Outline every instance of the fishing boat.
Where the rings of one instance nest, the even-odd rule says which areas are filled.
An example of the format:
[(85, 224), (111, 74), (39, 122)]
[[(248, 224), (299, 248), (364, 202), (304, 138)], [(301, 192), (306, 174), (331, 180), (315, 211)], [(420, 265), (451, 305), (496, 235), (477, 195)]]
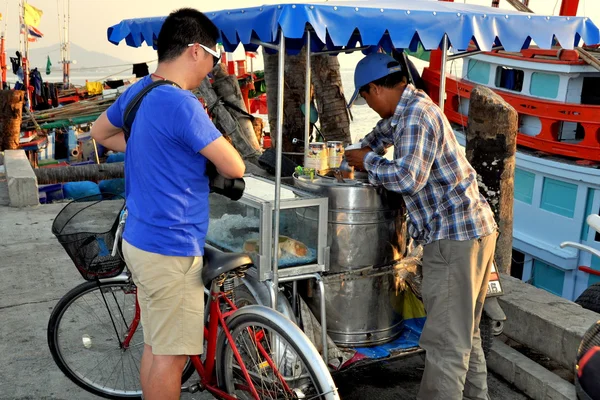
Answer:
[[(465, 58), (460, 76), (446, 75), (444, 113), (454, 125), (457, 138), (464, 145), (468, 114), (470, 93), (476, 85), (483, 85), (495, 91), (517, 111), (519, 117), (518, 148), (516, 159), (512, 275), (569, 300), (575, 300), (590, 286), (600, 281), (600, 259), (577, 249), (559, 247), (562, 241), (576, 241), (600, 250), (600, 237), (585, 224), (586, 216), (600, 211), (600, 85), (600, 54), (596, 47), (567, 50), (558, 45), (544, 51), (532, 46), (525, 50), (508, 52), (499, 46), (488, 52), (483, 52)], [(432, 99), (439, 103), (440, 71), (441, 66), (439, 54), (432, 51), (429, 66), (424, 69), (422, 77)], [(562, 0), (560, 15), (567, 19), (577, 14), (578, 0)]]

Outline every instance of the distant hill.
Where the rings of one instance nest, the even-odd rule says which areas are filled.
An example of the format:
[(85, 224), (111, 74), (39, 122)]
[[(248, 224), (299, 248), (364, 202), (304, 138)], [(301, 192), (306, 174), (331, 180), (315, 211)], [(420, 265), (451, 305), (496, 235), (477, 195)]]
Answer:
[[(133, 64), (131, 63), (103, 53), (89, 50), (75, 44), (70, 45), (71, 60), (76, 60), (76, 64), (72, 66), (72, 69), (108, 66), (126, 64)], [(59, 64), (60, 58), (60, 52), (58, 44), (40, 48), (34, 45), (30, 46), (30, 63), (31, 67), (38, 67), (38, 69), (45, 70), (47, 57), (49, 54), (53, 70), (62, 70), (62, 64)], [(7, 57), (15, 57), (16, 49), (9, 49), (7, 52)]]

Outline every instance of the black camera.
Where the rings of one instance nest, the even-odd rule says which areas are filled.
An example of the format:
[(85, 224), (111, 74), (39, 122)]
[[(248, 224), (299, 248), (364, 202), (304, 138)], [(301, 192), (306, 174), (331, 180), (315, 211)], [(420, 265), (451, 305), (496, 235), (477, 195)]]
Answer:
[(242, 197), (245, 189), (245, 182), (243, 178), (238, 178), (232, 179), (226, 178), (219, 174), (216, 168), (212, 162), (207, 161), (206, 172), (209, 179), (209, 183), (210, 191), (227, 197), (232, 200), (237, 201)]

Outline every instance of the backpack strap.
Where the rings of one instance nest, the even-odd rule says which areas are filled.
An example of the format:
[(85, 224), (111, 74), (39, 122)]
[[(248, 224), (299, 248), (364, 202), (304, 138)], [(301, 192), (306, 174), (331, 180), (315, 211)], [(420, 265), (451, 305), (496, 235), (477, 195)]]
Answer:
[(145, 87), (138, 93), (135, 96), (128, 104), (125, 110), (123, 117), (123, 130), (126, 143), (130, 136), (133, 123), (138, 110), (144, 97), (153, 89), (158, 86), (165, 85), (171, 85), (180, 88), (176, 83), (168, 80), (158, 80), (160, 81), (155, 81)]

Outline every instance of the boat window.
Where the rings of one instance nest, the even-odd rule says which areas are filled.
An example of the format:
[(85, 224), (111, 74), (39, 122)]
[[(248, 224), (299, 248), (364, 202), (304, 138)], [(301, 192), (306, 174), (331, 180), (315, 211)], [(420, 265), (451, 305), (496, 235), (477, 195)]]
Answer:
[(498, 66), (496, 70), (496, 74), (495, 83), (496, 87), (510, 90), (514, 91), (521, 92), (523, 87), (524, 73), (522, 70), (515, 69), (507, 67)]
[(528, 204), (532, 204), (533, 195), (535, 179), (535, 174), (521, 169), (516, 167), (515, 171), (514, 186), (514, 195), (515, 199), (523, 202)]
[(490, 69), (490, 64), (479, 60), (469, 59), (467, 74), (466, 78), (471, 81), (487, 85), (489, 83)]
[[(585, 212), (583, 217), (584, 221), (592, 212), (593, 203), (595, 190), (591, 188), (588, 188), (587, 192)], [(582, 230), (580, 239), (583, 241), (587, 241), (589, 230), (591, 229), (589, 225), (585, 221), (582, 226)]]
[(600, 105), (600, 77), (584, 77), (582, 90), (581, 97), (581, 104), (596, 105)]
[(558, 96), (559, 87), (560, 81), (560, 77), (555, 74), (544, 73), (538, 72), (534, 72), (531, 77), (530, 90), (530, 95), (554, 99)]
[(523, 279), (523, 272), (525, 260), (525, 254), (517, 250), (513, 249), (512, 252), (512, 257), (511, 268), (510, 272), (511, 276), (521, 280)]
[(532, 281), (534, 286), (545, 290), (558, 296), (562, 296), (565, 275), (564, 271), (541, 261), (535, 258), (533, 262)]
[(545, 177), (543, 184), (540, 208), (572, 219), (574, 215), (578, 189), (577, 185), (554, 179)]
[[(600, 258), (593, 256), (592, 257), (590, 268), (591, 268), (597, 271), (600, 271)], [(589, 274), (588, 282), (588, 286), (591, 286), (592, 284), (599, 283), (600, 281), (600, 276)]]

